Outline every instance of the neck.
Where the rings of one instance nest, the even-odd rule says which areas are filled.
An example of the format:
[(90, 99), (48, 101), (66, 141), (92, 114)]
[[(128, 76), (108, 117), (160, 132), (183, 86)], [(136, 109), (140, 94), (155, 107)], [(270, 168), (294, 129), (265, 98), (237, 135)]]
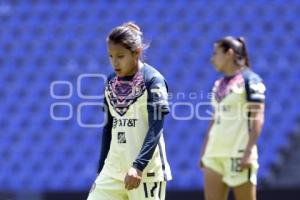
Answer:
[(139, 60), (137, 64), (138, 65), (134, 67), (131, 72), (126, 75), (127, 76), (132, 76), (136, 74), (143, 66), (143, 63)]
[(225, 76), (229, 76), (227, 77), (233, 76), (239, 72), (241, 70), (239, 69), (235, 69), (237, 70), (232, 70), (224, 72)]
[(240, 67), (235, 65), (232, 67), (233, 66), (227, 67), (225, 68), (227, 69), (222, 72), (226, 75), (224, 76), (230, 76), (228, 77), (233, 76), (238, 73), (242, 70), (242, 67)]

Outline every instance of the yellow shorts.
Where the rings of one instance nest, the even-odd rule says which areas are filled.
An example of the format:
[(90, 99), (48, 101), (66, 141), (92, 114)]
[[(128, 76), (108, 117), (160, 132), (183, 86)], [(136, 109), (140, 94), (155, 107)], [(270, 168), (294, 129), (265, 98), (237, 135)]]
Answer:
[(138, 188), (129, 191), (125, 189), (125, 186), (123, 181), (111, 178), (100, 173), (100, 174), (96, 179), (91, 189), (87, 200), (165, 200), (166, 185), (166, 181), (160, 182), (141, 182)]
[(259, 166), (257, 160), (254, 160), (251, 167), (247, 169), (245, 169), (241, 171), (240, 168), (240, 162), (241, 158), (219, 157), (202, 157), (202, 162), (204, 166), (205, 167), (209, 168), (221, 175), (222, 175), (223, 179), (222, 179), (224, 183), (231, 187), (235, 187), (243, 184), (249, 181), (256, 186), (257, 182), (257, 174)]

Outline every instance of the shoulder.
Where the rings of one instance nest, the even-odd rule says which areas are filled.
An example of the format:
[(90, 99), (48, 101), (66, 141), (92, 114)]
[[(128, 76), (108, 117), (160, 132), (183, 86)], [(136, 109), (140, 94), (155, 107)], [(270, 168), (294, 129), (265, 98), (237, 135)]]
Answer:
[(115, 81), (116, 83), (117, 78), (115, 77), (117, 77), (116, 73), (112, 73), (108, 75), (106, 79), (106, 81), (104, 87), (105, 93), (108, 92), (112, 92), (113, 90), (113, 85)]
[(144, 66), (141, 71), (142, 71), (144, 78), (146, 87), (148, 88), (152, 85), (155, 84), (155, 85), (159, 84), (166, 85), (166, 81), (162, 74), (156, 69), (153, 67), (145, 63)]
[(244, 71), (243, 69), (242, 75), (244, 79), (246, 87), (246, 89), (259, 90), (265, 90), (265, 86), (263, 82), (263, 79), (257, 74), (250, 69), (245, 69)]
[(106, 89), (110, 88), (114, 81), (115, 82), (116, 81), (116, 77), (117, 77), (116, 73), (112, 73), (108, 75), (105, 83), (105, 87)]
[(246, 69), (242, 71), (242, 75), (244, 79), (246, 86), (261, 87), (265, 87), (263, 83), (263, 79), (256, 73), (250, 69)]
[(106, 83), (110, 82), (112, 80), (117, 76), (115, 72), (112, 73), (107, 76), (107, 78)]
[(159, 79), (164, 79), (163, 75), (155, 68), (154, 67), (150, 65), (145, 63), (143, 68), (142, 69), (145, 79), (145, 81), (148, 81), (154, 78)]
[(162, 74), (157, 70), (153, 67), (147, 64), (146, 63), (142, 69), (144, 75), (145, 83), (149, 96), (148, 101), (152, 103), (148, 105), (157, 105), (161, 106), (161, 111), (165, 114), (169, 113), (168, 98), (168, 87), (166, 82)]
[(224, 78), (225, 77), (221, 77), (216, 80), (215, 81), (213, 87), (213, 91), (215, 91), (219, 86), (221, 82)]
[(219, 78), (214, 82), (214, 86), (218, 86), (220, 83), (224, 78), (225, 77), (221, 77)]
[(258, 82), (263, 82), (262, 78), (256, 73), (250, 69), (246, 69), (242, 71), (242, 75), (245, 81), (246, 82), (250, 82), (248, 83), (255, 82), (253, 83)]
[(245, 83), (245, 87), (247, 95), (247, 99), (250, 101), (257, 101), (261, 102), (264, 101), (265, 97), (264, 93), (265, 93), (266, 88), (261, 77), (250, 69), (245, 69), (242, 73)]

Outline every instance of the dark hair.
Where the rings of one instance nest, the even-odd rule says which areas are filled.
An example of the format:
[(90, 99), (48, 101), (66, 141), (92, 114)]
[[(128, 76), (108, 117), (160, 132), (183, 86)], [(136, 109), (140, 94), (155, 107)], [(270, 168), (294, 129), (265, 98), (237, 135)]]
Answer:
[(250, 67), (249, 57), (247, 52), (245, 39), (242, 37), (240, 37), (236, 38), (231, 36), (227, 36), (222, 39), (217, 41), (216, 44), (222, 48), (223, 48), (224, 52), (226, 52), (230, 49), (232, 49), (234, 52), (236, 56), (235, 57), (235, 61), (239, 66), (243, 66)]
[(134, 52), (138, 49), (145, 50), (148, 46), (148, 45), (143, 43), (142, 35), (143, 35), (139, 26), (132, 22), (127, 22), (122, 25), (115, 28), (111, 31), (107, 39), (107, 42), (113, 42), (117, 44), (122, 44), (126, 48), (133, 52)]

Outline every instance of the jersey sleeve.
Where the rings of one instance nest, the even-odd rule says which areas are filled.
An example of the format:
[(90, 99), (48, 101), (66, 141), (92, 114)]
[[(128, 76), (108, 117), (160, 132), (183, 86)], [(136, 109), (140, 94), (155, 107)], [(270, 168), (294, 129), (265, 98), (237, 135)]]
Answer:
[(149, 84), (148, 93), (149, 94), (148, 101), (148, 106), (152, 106), (158, 113), (159, 114), (168, 114), (170, 110), (169, 108), (168, 97), (168, 87), (166, 82), (163, 77), (158, 76), (153, 78), (150, 85)]
[(248, 102), (259, 102), (263, 103), (265, 100), (265, 94), (266, 88), (263, 82), (260, 78), (255, 77), (251, 78), (251, 77), (248, 79), (246, 79), (246, 87), (245, 85), (246, 91), (246, 97)]
[(151, 160), (156, 147), (160, 139), (162, 133), (164, 120), (164, 116), (163, 115), (161, 119), (154, 119), (154, 115), (150, 114), (149, 124), (149, 128), (143, 143), (142, 147), (138, 156), (134, 162), (133, 163), (133, 167), (140, 170), (141, 171), (145, 170), (144, 169), (148, 164), (150, 160)]
[(149, 86), (148, 91), (149, 95), (147, 108), (148, 112), (148, 121), (149, 127), (141, 149), (139, 155), (133, 163), (133, 167), (141, 171), (145, 170), (144, 169), (152, 158), (154, 152), (160, 139), (163, 130), (163, 126), (165, 114), (169, 113), (168, 96), (167, 89), (167, 85), (163, 78), (155, 77)]
[(97, 172), (100, 173), (104, 165), (105, 160), (108, 154), (110, 147), (111, 138), (111, 134), (113, 119), (110, 113), (107, 101), (106, 102), (106, 98), (104, 98), (104, 102), (103, 111), (104, 111), (106, 116), (106, 120), (107, 120), (105, 125), (103, 128), (102, 133), (101, 148), (99, 161), (98, 168)]

